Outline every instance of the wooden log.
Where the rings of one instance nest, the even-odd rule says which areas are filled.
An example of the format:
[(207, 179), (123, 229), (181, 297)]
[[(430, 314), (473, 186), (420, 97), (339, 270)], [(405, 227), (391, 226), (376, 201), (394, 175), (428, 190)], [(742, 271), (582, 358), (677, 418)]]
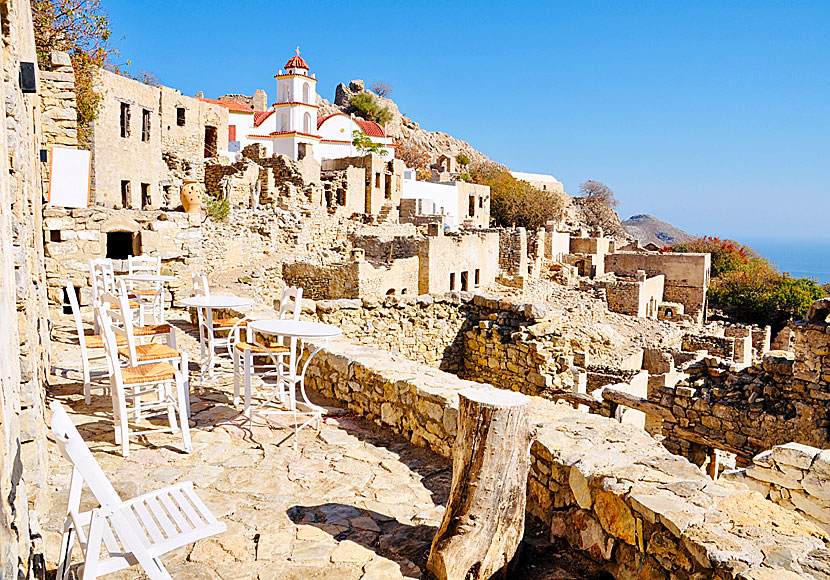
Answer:
[(445, 515), (431, 546), (427, 569), (439, 580), (474, 580), (507, 577), (508, 569), (523, 535), (525, 518), (527, 478), (530, 466), (530, 448), (533, 438), (530, 426), (530, 399), (520, 393), (494, 388), (469, 388), (459, 394), (458, 430), (453, 452), (453, 478)]
[(596, 400), (591, 396), (583, 393), (563, 392), (554, 392), (549, 395), (555, 399), (560, 399), (568, 402), (575, 406), (579, 405), (583, 405), (587, 406), (593, 410), (597, 410), (602, 407), (602, 403)]
[(633, 409), (638, 410), (668, 422), (677, 423), (677, 420), (671, 411), (663, 406), (636, 395), (619, 390), (606, 387), (600, 392), (604, 400)]

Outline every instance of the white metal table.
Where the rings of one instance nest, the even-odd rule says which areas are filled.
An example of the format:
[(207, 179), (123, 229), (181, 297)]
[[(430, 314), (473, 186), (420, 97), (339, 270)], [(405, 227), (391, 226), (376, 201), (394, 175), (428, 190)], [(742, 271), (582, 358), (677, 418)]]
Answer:
[[(317, 421), (318, 427), (324, 409), (310, 402), (305, 391), (304, 380), (309, 365), (314, 356), (328, 344), (328, 340), (343, 335), (342, 330), (335, 326), (318, 322), (274, 319), (266, 319), (248, 322), (250, 332), (271, 336), (290, 339), (289, 362), (287, 369), (288, 376), (281, 379), (288, 383), (288, 411), (271, 410), (270, 413), (289, 413), (293, 415), (295, 434), (294, 447), (297, 448), (299, 431)], [(300, 370), (300, 364), (305, 345), (308, 340), (322, 341), (307, 357)], [(284, 397), (278, 384), (279, 391), (258, 406), (262, 410), (279, 395), (284, 404)], [(307, 415), (310, 417), (300, 424), (297, 419), (297, 415)], [(297, 407), (298, 403), (303, 405), (308, 410), (298, 411)], [(298, 385), (302, 400), (297, 400), (297, 387)]]
[[(160, 309), (160, 319), (156, 323), (164, 323), (165, 319), (164, 312), (164, 298), (163, 300), (164, 285), (176, 280), (176, 276), (168, 275), (144, 274), (129, 274), (120, 277), (129, 282), (143, 282), (156, 284), (158, 289), (155, 295), (148, 302), (153, 302), (159, 299)], [(141, 300), (141, 294), (137, 296)]]
[(213, 323), (213, 311), (217, 309), (229, 309), (252, 308), (253, 300), (248, 298), (232, 295), (212, 295), (208, 296), (195, 296), (180, 300), (180, 304), (186, 307), (193, 307), (199, 309), (200, 317), (204, 317), (205, 324), (199, 323), (201, 358), (200, 384), (203, 389), (206, 376), (214, 377), (215, 349), (219, 347), (227, 349), (234, 335), (243, 319), (231, 328), (226, 329), (229, 331), (227, 337), (215, 337)]

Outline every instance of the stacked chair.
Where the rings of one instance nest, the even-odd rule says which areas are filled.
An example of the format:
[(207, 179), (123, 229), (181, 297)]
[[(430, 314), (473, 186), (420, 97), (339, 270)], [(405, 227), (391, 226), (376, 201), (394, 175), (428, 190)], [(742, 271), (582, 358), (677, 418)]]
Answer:
[[(130, 292), (142, 306), (144, 315), (151, 313), (154, 324), (164, 323), (164, 288), (162, 282), (141, 282), (131, 281), (127, 284)], [(128, 271), (130, 275), (140, 274), (161, 275), (161, 258), (157, 256), (128, 256)], [(141, 324), (145, 323), (142, 318)]]

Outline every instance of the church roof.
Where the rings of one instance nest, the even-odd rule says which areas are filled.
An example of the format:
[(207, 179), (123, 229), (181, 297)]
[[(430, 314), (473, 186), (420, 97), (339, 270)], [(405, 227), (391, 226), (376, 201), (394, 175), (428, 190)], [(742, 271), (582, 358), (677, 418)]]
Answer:
[(201, 101), (221, 106), (235, 112), (242, 112), (249, 113), (254, 112), (251, 107), (241, 102), (237, 101), (218, 100), (216, 99), (199, 98)]
[(295, 55), (285, 64), (284, 68), (287, 69), (294, 68), (298, 68), (302, 69), (309, 70), (309, 67), (304, 59), (300, 55)]
[[(368, 136), (377, 137), (388, 137), (384, 129), (377, 123), (356, 118), (352, 119), (360, 126), (362, 131)], [(327, 119), (340, 115), (347, 116), (345, 113), (339, 112), (323, 116), (318, 116), (317, 121), (318, 130)]]
[(267, 111), (254, 111), (254, 127), (258, 127), (269, 117), (274, 113), (274, 110), (269, 110)]

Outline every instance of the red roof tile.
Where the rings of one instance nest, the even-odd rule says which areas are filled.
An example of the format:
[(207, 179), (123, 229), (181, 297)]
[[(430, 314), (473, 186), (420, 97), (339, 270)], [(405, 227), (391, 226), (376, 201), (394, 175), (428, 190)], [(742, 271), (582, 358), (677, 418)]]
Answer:
[(269, 117), (274, 113), (274, 110), (270, 110), (268, 111), (254, 111), (254, 127), (258, 127)]
[(296, 55), (287, 62), (284, 67), (286, 69), (295, 68), (299, 68), (309, 70), (309, 68), (306, 62), (303, 58), (298, 55)]
[[(354, 121), (360, 126), (362, 131), (368, 136), (379, 137), (387, 137), (387, 135), (382, 127), (378, 124), (374, 122), (362, 120), (362, 119), (353, 118)], [(347, 116), (345, 113), (339, 112), (324, 116), (318, 116), (317, 121), (317, 125), (318, 129), (327, 120), (332, 117), (340, 115)]]
[(253, 112), (253, 109), (247, 105), (241, 102), (237, 101), (229, 101), (213, 99), (201, 98), (199, 100), (209, 103), (214, 104), (225, 107), (232, 111), (243, 112)]
[(377, 123), (360, 119), (354, 119), (361, 127), (363, 131), (367, 136), (380, 137), (385, 137), (387, 136), (383, 128)]

